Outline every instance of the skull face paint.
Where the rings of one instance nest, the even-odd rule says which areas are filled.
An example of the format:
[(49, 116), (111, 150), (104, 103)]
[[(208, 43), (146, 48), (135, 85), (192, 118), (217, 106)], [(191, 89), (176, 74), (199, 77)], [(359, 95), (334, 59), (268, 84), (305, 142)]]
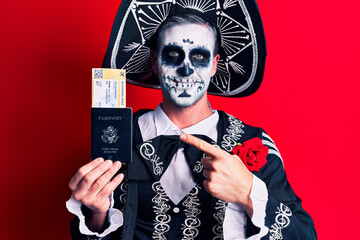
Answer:
[(214, 66), (214, 59), (215, 37), (211, 29), (205, 25), (193, 24), (184, 24), (182, 25), (176, 25), (165, 29), (159, 36), (156, 58), (156, 63), (159, 80), (163, 91), (167, 97), (178, 107), (187, 107), (198, 101), (207, 91)]

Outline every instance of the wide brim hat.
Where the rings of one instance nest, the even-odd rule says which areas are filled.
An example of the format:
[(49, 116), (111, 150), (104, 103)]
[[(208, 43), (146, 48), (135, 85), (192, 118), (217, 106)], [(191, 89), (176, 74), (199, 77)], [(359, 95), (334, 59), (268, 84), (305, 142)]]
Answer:
[(210, 94), (229, 97), (243, 97), (254, 93), (259, 87), (262, 81), (265, 66), (266, 46), (263, 27), (256, 0), (164, 0), (160, 1), (152, 0), (123, 0), (117, 13), (112, 29), (109, 43), (103, 63), (104, 68), (126, 69), (127, 82), (135, 85), (152, 88), (160, 88), (159, 80), (153, 72), (150, 54), (150, 41), (159, 26), (169, 15), (179, 12), (191, 12), (211, 22), (217, 28), (220, 40), (219, 49), (220, 59), (217, 66), (216, 74), (212, 77), (208, 92)]

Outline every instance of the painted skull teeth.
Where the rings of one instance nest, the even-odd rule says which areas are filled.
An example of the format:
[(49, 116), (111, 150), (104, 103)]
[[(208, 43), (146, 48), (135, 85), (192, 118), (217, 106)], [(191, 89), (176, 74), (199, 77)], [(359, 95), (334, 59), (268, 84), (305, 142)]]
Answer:
[(179, 81), (176, 77), (164, 76), (163, 75), (163, 79), (166, 81), (167, 80), (172, 82), (176, 84), (176, 87), (192, 87), (196, 84), (204, 85), (205, 84), (204, 80), (200, 79), (192, 79), (186, 78), (188, 79), (181, 79)]
[(176, 85), (172, 87), (181, 88), (191, 88), (195, 86), (195, 84), (199, 85), (197, 89), (203, 89), (204, 85), (205, 85), (205, 81), (201, 79), (181, 79), (179, 80), (175, 78), (177, 77), (163, 76), (163, 78), (164, 80), (169, 82), (169, 84), (174, 85), (174, 84)]

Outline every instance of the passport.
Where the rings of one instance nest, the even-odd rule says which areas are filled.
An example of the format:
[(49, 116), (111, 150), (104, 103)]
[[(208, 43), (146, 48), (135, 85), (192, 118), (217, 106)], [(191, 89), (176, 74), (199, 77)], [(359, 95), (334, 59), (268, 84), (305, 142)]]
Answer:
[(105, 160), (109, 159), (113, 161), (119, 161), (123, 163), (131, 163), (132, 155), (132, 108), (91, 108), (91, 158), (94, 159), (100, 157), (104, 158)]

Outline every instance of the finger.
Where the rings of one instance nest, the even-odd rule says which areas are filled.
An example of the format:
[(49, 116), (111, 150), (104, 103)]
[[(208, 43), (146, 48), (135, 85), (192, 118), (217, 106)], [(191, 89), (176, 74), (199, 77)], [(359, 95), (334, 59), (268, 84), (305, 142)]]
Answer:
[(96, 196), (104, 187), (110, 180), (118, 171), (121, 167), (121, 163), (118, 161), (116, 161), (103, 175), (96, 179), (96, 180), (93, 184), (89, 190), (89, 195), (91, 195)]
[(124, 178), (124, 174), (122, 173), (120, 174), (119, 174), (115, 177), (108, 183), (107, 183), (103, 189), (99, 192), (98, 197), (102, 198), (107, 197), (116, 189), (123, 180)]
[(88, 173), (102, 163), (105, 160), (102, 158), (97, 158), (85, 165), (80, 168), (72, 178), (69, 183), (69, 187), (73, 192), (78, 186), (78, 185), (86, 174)]
[(203, 140), (189, 134), (183, 133), (180, 135), (180, 139), (186, 143), (187, 143), (195, 147), (204, 152), (209, 156), (217, 157), (218, 156), (223, 156), (224, 154), (228, 154), (228, 153), (214, 146)]
[(210, 180), (210, 175), (211, 171), (207, 169), (206, 168), (203, 172), (204, 177), (209, 180)]
[(214, 164), (214, 162), (212, 157), (205, 157), (201, 162), (205, 169), (212, 170), (214, 170), (213, 162)]
[(78, 192), (85, 191), (89, 190), (89, 189), (97, 179), (107, 171), (112, 165), (112, 161), (110, 160), (106, 160), (98, 166), (85, 175), (79, 184), (76, 190)]
[(236, 154), (232, 155), (234, 158), (241, 162), (242, 162), (242, 161), (238, 155)]
[(211, 194), (210, 189), (210, 181), (207, 179), (203, 181), (203, 185), (206, 191)]

